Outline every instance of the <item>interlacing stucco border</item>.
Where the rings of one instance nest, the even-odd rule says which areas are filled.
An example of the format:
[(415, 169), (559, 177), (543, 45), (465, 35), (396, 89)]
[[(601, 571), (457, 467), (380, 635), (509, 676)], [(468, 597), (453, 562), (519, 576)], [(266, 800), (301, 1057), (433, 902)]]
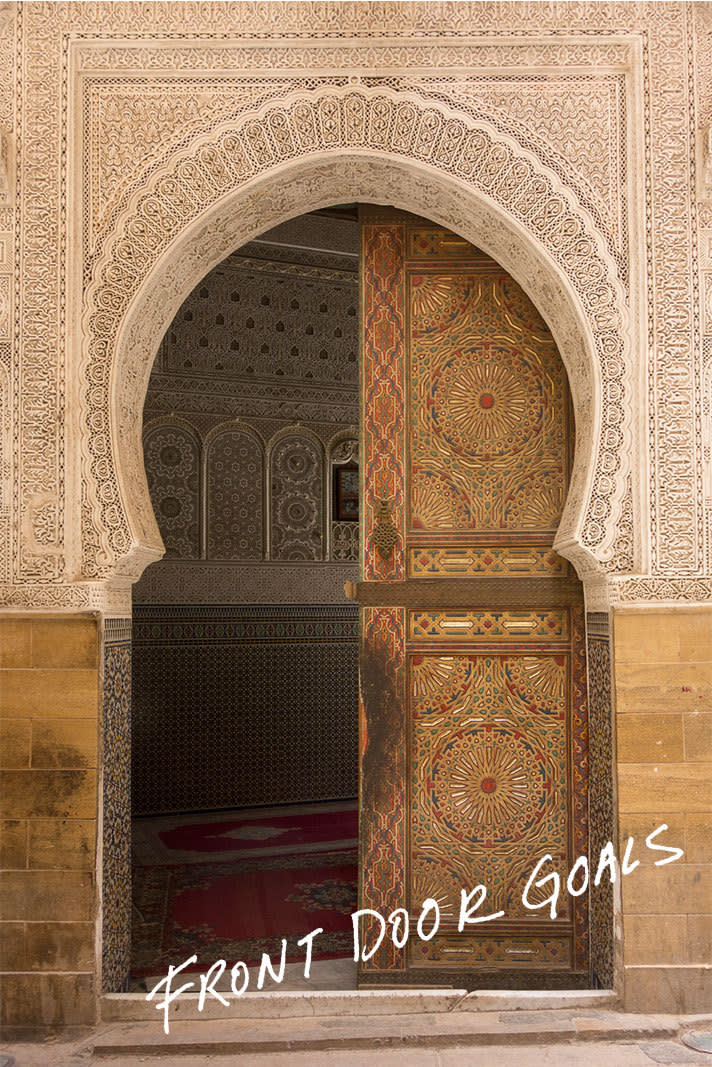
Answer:
[[(700, 284), (712, 274), (712, 199), (705, 199), (703, 138), (712, 106), (712, 22), (705, 5), (602, 2), (594, 6), (582, 0), (541, 4), (460, 2), (456, 3), (303, 2), (287, 4), (270, 0), (197, 4), (178, 1), (74, 3), (3, 5), (1, 64), (7, 75), (0, 90), (10, 193), (0, 212), (1, 236), (14, 251), (12, 386), (11, 465), (3, 491), (13, 508), (1, 535), (10, 569), (0, 594), (5, 607), (97, 608), (122, 615), (130, 604), (131, 577), (85, 581), (80, 564), (79, 518), (73, 502), (82, 488), (73, 461), (77, 450), (77, 416), (66, 385), (76, 382), (78, 337), (66, 304), (67, 282), (79, 260), (66, 254), (78, 226), (82, 206), (71, 190), (71, 168), (78, 165), (78, 115), (69, 109), (78, 77), (110, 79), (119, 87), (141, 73), (162, 78), (253, 72), (259, 78), (279, 68), (283, 76), (311, 87), (330, 76), (391, 71), (391, 79), (431, 76), (443, 87), (473, 72), (483, 77), (548, 75), (575, 70), (587, 78), (628, 68), (625, 96), (627, 143), (620, 148), (638, 200), (627, 217), (632, 256), (648, 256), (632, 287), (633, 331), (649, 331), (635, 350), (638, 366), (646, 362), (647, 382), (637, 380), (635, 404), (647, 406), (633, 441), (633, 493), (618, 522), (623, 535), (615, 554), (630, 557), (630, 528), (637, 528), (633, 573), (624, 565), (615, 579), (585, 582), (592, 608), (616, 602), (695, 602), (711, 600), (709, 470), (709, 429), (701, 426), (704, 396), (700, 366), (709, 353), (710, 317), (703, 329)], [(536, 119), (533, 136), (548, 137)], [(583, 111), (581, 137), (589, 137)], [(67, 205), (75, 218), (67, 227)]]
[(621, 569), (614, 555), (617, 524), (624, 500), (631, 447), (629, 314), (614, 260), (603, 237), (569, 185), (517, 141), (489, 124), (417, 95), (360, 86), (304, 91), (199, 135), (150, 172), (128, 198), (97, 263), (86, 296), (83, 324), (86, 334), (82, 425), (92, 429), (82, 437), (82, 573), (87, 580), (135, 574), (161, 550), (148, 495), (140, 450), (140, 417), (151, 363), (161, 337), (181, 301), (206, 272), (235, 247), (294, 214), (348, 199), (391, 203), (449, 226), (499, 260), (526, 288), (550, 324), (568, 370), (580, 433), (570, 495), (559, 535), (559, 546), (584, 573), (597, 568)]

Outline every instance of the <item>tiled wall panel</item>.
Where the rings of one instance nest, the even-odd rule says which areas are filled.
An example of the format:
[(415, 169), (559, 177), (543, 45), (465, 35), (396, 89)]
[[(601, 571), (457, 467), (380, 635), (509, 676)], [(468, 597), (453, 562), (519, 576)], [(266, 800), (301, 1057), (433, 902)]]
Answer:
[(200, 607), (187, 605), (136, 609), (133, 627), (133, 801), (135, 814), (253, 806), (356, 796), (357, 790), (357, 620), (355, 607), (254, 607), (248, 606)]
[(103, 756), (103, 810), (102, 977), (102, 992), (117, 992), (125, 988), (129, 974), (131, 931), (131, 624), (129, 619), (106, 619), (105, 624), (102, 746)]

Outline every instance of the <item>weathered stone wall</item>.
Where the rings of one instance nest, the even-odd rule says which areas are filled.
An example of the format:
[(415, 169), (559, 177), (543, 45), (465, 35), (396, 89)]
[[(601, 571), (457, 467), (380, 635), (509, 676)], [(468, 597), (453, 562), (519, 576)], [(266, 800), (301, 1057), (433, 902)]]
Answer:
[[(634, 858), (641, 860), (641, 867), (623, 879), (622, 888), (626, 1004), (633, 1010), (645, 1010), (652, 1004), (673, 1012), (696, 1012), (712, 995), (712, 741), (712, 609), (699, 607), (618, 611), (615, 617), (614, 641), (616, 672), (618, 795), (621, 850), (630, 835), (636, 839)], [(666, 855), (645, 849), (645, 838), (662, 823), (669, 827), (657, 842), (685, 849), (681, 861), (657, 867), (653, 866)]]
[(100, 709), (99, 619), (92, 616), (0, 615), (0, 943), (0, 1024), (5, 1032), (34, 1026), (84, 1023), (93, 1019), (95, 1008), (96, 843), (97, 839)]

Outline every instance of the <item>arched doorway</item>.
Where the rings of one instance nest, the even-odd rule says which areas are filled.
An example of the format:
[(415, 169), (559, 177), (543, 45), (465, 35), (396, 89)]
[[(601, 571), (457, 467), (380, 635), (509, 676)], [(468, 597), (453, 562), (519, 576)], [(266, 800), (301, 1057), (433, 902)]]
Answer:
[[(523, 286), (551, 328), (568, 373), (578, 432), (572, 479), (556, 542), (558, 551), (577, 566), (596, 628), (596, 703), (601, 722), (596, 780), (611, 783), (607, 570), (633, 567), (643, 548), (632, 540), (637, 488), (628, 481), (632, 438), (642, 431), (631, 399), (631, 327), (615, 263), (604, 236), (577, 197), (576, 182), (551, 173), (545, 164), (486, 122), (408, 97), (418, 121), (405, 125), (402, 138), (392, 120), (405, 102), (403, 94), (363, 88), (298, 96), (275, 109), (272, 118), (293, 131), (277, 151), (257, 159), (249, 147), (255, 115), (207, 131), (126, 192), (114, 226), (97, 247), (84, 306), (85, 345), (82, 372), (89, 384), (84, 397), (82, 448), (81, 575), (99, 585), (106, 602), (125, 604), (126, 588), (161, 550), (143, 476), (139, 417), (155, 349), (185, 295), (212, 266), (257, 233), (303, 211), (346, 202), (389, 203), (446, 226), (496, 258)], [(461, 134), (443, 154), (426, 134), (425, 108)], [(612, 909), (609, 901), (602, 909), (605, 931), (599, 982), (612, 984)], [(103, 935), (112, 960), (124, 956), (126, 922), (115, 918)], [(608, 798), (595, 806), (601, 815), (598, 837), (604, 843), (612, 832), (612, 803)], [(113, 878), (119, 887), (107, 907), (112, 914), (127, 913), (122, 879)], [(112, 797), (108, 827), (124, 821), (125, 801)], [(376, 147), (369, 141), (374, 119), (386, 131)], [(121, 968), (111, 966), (104, 988), (115, 987)], [(351, 102), (360, 110), (366, 124), (350, 122)], [(634, 519), (619, 524), (622, 508), (630, 508)], [(112, 775), (112, 756), (105, 753), (105, 774)], [(228, 164), (215, 170), (216, 152)], [(235, 171), (235, 151), (244, 164)]]
[[(569, 564), (552, 550), (572, 468), (574, 433), (566, 373), (548, 329), (523, 291), (492, 259), (443, 227), (389, 209), (362, 208), (363, 328), (363, 503), (371, 524), (363, 541), (362, 684), (361, 903), (385, 916), (402, 907), (415, 920), (418, 906), (429, 896), (441, 909), (443, 932), (425, 951), (414, 936), (403, 952), (387, 945), (361, 968), (363, 983), (412, 982), (515, 986), (589, 985), (588, 908), (563, 902), (558, 922), (530, 921), (521, 903), (523, 883), (539, 852), (552, 851), (554, 868), (564, 880), (576, 857), (588, 853), (588, 753), (582, 593)], [(457, 888), (472, 889), (477, 881), (492, 891), (492, 909), (506, 903), (506, 916), (483, 937), (460, 936), (454, 930)], [(425, 723), (437, 700), (437, 739)], [(209, 443), (227, 431), (216, 424), (206, 436)], [(149, 426), (148, 441), (162, 424)]]
[[(117, 476), (104, 481), (101, 494), (89, 489), (84, 500), (82, 574), (87, 578), (136, 577), (159, 549), (142, 473), (137, 422), (156, 345), (188, 291), (221, 259), (256, 234), (302, 212), (349, 201), (390, 204), (440, 223), (488, 252), (523, 286), (550, 326), (568, 371), (576, 420), (589, 431), (579, 435), (568, 497), (556, 543), (591, 583), (609, 567), (630, 568), (640, 551), (627, 527), (622, 539), (617, 523), (627, 498), (634, 507), (627, 478), (634, 418), (631, 401), (630, 318), (608, 241), (576, 198), (574, 178), (567, 186), (539, 160), (483, 122), (444, 109), (438, 122), (451, 122), (449, 143), (456, 155), (436, 151), (438, 142), (426, 136), (430, 115), (439, 108), (408, 99), (412, 119), (399, 140), (393, 125), (403, 103), (398, 93), (360, 89), (343, 93), (327, 89), (319, 97), (299, 97), (270, 113), (270, 121), (293, 131), (276, 152), (257, 159), (250, 147), (258, 114), (211, 131), (209, 144), (201, 137), (125, 194), (117, 226), (99, 246), (85, 298), (85, 369), (91, 385), (83, 397), (86, 419), (92, 423), (96, 440), (82, 448), (82, 476), (92, 487), (111, 456)], [(388, 134), (377, 148), (370, 143), (368, 132), (377, 121)], [(357, 110), (365, 122), (350, 121)]]

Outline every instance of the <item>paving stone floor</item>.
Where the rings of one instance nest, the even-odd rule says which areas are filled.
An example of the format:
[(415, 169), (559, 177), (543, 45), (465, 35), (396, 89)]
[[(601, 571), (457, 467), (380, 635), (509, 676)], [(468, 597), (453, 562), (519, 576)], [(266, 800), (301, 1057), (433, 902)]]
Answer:
[(134, 1052), (123, 1055), (98, 1056), (92, 1053), (85, 1036), (79, 1040), (51, 1039), (38, 1043), (0, 1044), (0, 1067), (89, 1067), (93, 1065), (128, 1067), (135, 1064), (172, 1063), (179, 1067), (301, 1067), (374, 1067), (374, 1056), (379, 1067), (492, 1067), (494, 1062), (499, 1067), (652, 1067), (656, 1065), (682, 1065), (712, 1067), (712, 1056), (693, 1052), (677, 1040), (578, 1044), (536, 1044), (513, 1047), (492, 1046), (480, 1048), (414, 1049), (399, 1050), (377, 1049), (358, 1051), (296, 1051), (215, 1055), (177, 1055), (169, 1049), (163, 1054), (144, 1055)]
[[(492, 1067), (494, 1062), (499, 1067), (653, 1067), (657, 1065), (682, 1065), (712, 1067), (712, 1056), (692, 1052), (676, 1040), (654, 1042), (580, 1045), (535, 1045), (512, 1048), (492, 1047), (479, 1049), (461, 1048), (393, 1051), (377, 1050), (377, 1067)], [(179, 1067), (328, 1067), (374, 1067), (374, 1051), (285, 1052), (235, 1055), (175, 1056), (168, 1050), (164, 1056), (131, 1054), (127, 1056), (96, 1057), (89, 1052), (82, 1052), (73, 1044), (53, 1043), (0, 1046), (0, 1067), (88, 1067), (92, 1065), (111, 1067), (128, 1067), (135, 1064), (172, 1063)], [(4, 1057), (14, 1057), (10, 1060), (4, 1063)]]

